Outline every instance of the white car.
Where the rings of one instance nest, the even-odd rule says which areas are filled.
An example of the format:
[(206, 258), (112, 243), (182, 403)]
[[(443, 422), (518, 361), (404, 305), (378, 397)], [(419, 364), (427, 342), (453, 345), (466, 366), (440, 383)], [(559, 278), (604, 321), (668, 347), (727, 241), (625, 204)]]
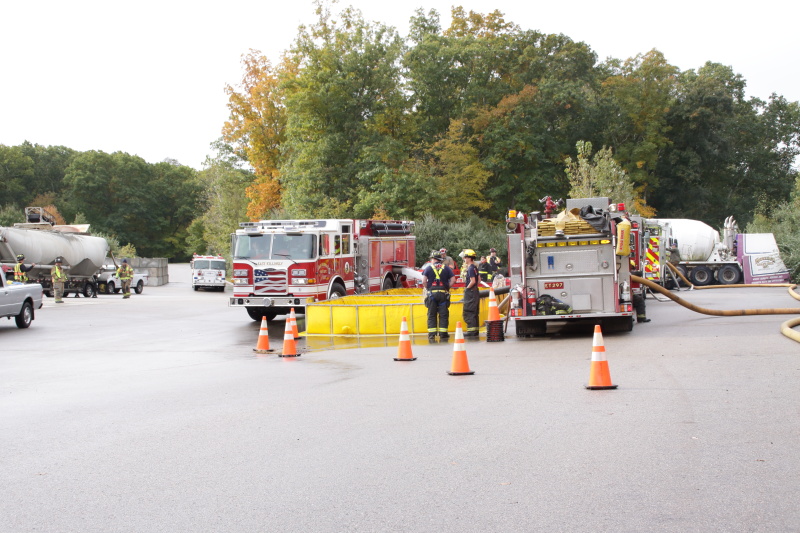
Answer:
[[(122, 287), (121, 280), (116, 276), (117, 266), (113, 265), (104, 265), (97, 277), (98, 291), (106, 294), (119, 293)], [(134, 270), (134, 275), (131, 281), (131, 287), (137, 294), (141, 294), (148, 280), (149, 275), (139, 273)]]

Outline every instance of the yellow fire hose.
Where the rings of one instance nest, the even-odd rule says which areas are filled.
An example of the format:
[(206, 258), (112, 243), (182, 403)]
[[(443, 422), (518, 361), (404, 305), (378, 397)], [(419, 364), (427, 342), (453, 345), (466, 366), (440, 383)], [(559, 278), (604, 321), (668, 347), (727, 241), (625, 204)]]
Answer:
[[(676, 296), (666, 289), (651, 281), (635, 275), (631, 275), (631, 280), (639, 283), (663, 295), (690, 310), (703, 314), (715, 316), (742, 316), (784, 314), (800, 314), (800, 308), (743, 309), (739, 310), (717, 310), (699, 307)], [(794, 284), (744, 284), (702, 287), (695, 287), (672, 265), (668, 263), (669, 267), (680, 276), (683, 281), (693, 289), (720, 288), (767, 287), (788, 287), (789, 294), (796, 300), (800, 300), (800, 296), (793, 290), (798, 286)], [(784, 322), (781, 326), (781, 333), (795, 341), (800, 342), (800, 333), (791, 328), (800, 325), (800, 317)]]

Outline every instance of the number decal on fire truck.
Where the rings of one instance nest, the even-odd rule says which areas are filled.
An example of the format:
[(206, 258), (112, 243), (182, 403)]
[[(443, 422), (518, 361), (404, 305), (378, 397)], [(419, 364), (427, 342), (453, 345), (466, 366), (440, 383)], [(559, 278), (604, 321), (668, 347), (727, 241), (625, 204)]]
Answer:
[(563, 289), (564, 287), (564, 282), (545, 282), (544, 285), (544, 290)]

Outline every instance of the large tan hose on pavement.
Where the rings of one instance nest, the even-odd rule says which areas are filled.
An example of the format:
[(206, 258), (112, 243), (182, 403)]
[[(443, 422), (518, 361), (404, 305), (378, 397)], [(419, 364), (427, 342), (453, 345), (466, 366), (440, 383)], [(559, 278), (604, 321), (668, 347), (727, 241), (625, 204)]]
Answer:
[[(639, 283), (665, 296), (690, 310), (703, 314), (715, 316), (741, 316), (787, 314), (800, 314), (800, 308), (743, 309), (739, 310), (717, 310), (700, 307), (684, 300), (654, 282), (635, 275), (631, 275), (631, 281)], [(800, 333), (791, 329), (800, 324), (800, 317), (784, 322), (781, 326), (781, 333), (800, 343)], [(789, 287), (789, 293), (795, 299), (800, 300), (800, 296), (794, 291), (796, 284), (753, 284), (751, 285), (728, 285), (724, 287), (747, 287), (784, 286)], [(682, 280), (687, 280), (681, 275)]]

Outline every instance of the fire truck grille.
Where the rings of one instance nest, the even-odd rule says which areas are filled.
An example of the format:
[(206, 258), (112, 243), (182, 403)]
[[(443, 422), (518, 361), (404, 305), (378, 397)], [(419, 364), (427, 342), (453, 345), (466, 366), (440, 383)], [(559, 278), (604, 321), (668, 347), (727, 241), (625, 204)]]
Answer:
[(287, 275), (286, 271), (275, 270), (271, 269), (254, 269), (254, 290), (255, 294), (286, 294), (287, 290)]

